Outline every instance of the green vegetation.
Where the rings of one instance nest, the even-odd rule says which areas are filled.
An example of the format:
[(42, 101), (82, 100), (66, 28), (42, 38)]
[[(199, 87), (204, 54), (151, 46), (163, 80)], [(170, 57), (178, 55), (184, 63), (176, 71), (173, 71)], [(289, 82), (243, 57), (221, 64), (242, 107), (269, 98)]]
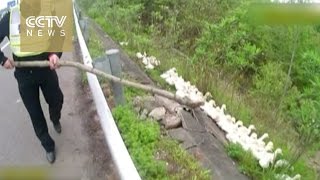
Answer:
[[(138, 114), (134, 112), (132, 104), (130, 102), (129, 105), (114, 107), (113, 114), (125, 143), (134, 162), (139, 172), (140, 176), (144, 179), (186, 179), (210, 179), (210, 175), (209, 171), (204, 171), (195, 159), (192, 157), (181, 148), (179, 144), (161, 135), (159, 126), (156, 121), (148, 120), (143, 120), (139, 119)], [(127, 101), (131, 102), (133, 97), (138, 95), (135, 89), (130, 88), (126, 88), (125, 94), (126, 92)], [(168, 161), (168, 167), (166, 164)]]
[[(281, 147), (284, 153), (284, 157), (294, 163), (295, 173), (300, 173), (304, 179), (315, 179), (316, 175), (312, 168), (308, 167), (307, 160), (315, 151), (319, 150), (320, 124), (320, 90), (320, 55), (318, 51), (320, 47), (319, 26), (303, 26), (299, 25), (289, 26), (281, 25), (277, 26), (257, 25), (250, 24), (247, 17), (250, 1), (242, 0), (191, 0), (187, 1), (151, 0), (98, 0), (92, 1), (80, 0), (81, 5), (87, 12), (106, 32), (116, 40), (129, 42), (129, 46), (123, 47), (133, 57), (137, 51), (145, 51), (161, 60), (161, 66), (156, 74), (174, 66), (185, 79), (189, 80), (204, 92), (210, 91), (218, 104), (226, 103), (228, 113), (242, 120), (247, 125), (252, 124), (256, 125), (260, 135), (267, 131), (276, 147)], [(240, 166), (244, 171), (255, 179), (271, 177), (255, 166), (248, 156), (248, 160), (239, 160)]]
[(158, 148), (161, 153), (171, 166), (168, 170), (168, 173), (171, 175), (166, 177), (170, 180), (173, 179), (175, 180), (188, 179), (198, 180), (196, 179), (205, 180), (210, 179), (211, 173), (209, 170), (203, 170), (203, 168), (198, 164), (197, 160), (189, 154), (182, 148), (181, 147), (178, 142), (176, 142), (167, 138), (162, 137), (162, 138), (158, 143)]
[(229, 156), (234, 159), (234, 160), (240, 164), (239, 169), (243, 174), (249, 175), (253, 177), (255, 179), (273, 179), (272, 173), (270, 177), (269, 178), (268, 173), (269, 172), (263, 172), (261, 173), (259, 165), (255, 158), (253, 157), (251, 153), (247, 152), (242, 149), (241, 145), (237, 144), (229, 144), (226, 149)]
[(104, 49), (102, 43), (97, 36), (97, 35), (94, 31), (92, 27), (90, 27), (89, 32), (89, 38), (90, 36), (88, 46), (89, 52), (91, 56), (92, 59), (97, 58), (103, 55), (104, 55)]
[(156, 122), (149, 121), (143, 122), (137, 118), (137, 114), (128, 107), (117, 107), (113, 112), (114, 117), (116, 121), (126, 145), (138, 169), (141, 176), (145, 178), (160, 179), (164, 179), (166, 171), (165, 170), (166, 166), (164, 162), (158, 161), (154, 161), (154, 155), (156, 147), (156, 143), (158, 140), (160, 134), (160, 130)]

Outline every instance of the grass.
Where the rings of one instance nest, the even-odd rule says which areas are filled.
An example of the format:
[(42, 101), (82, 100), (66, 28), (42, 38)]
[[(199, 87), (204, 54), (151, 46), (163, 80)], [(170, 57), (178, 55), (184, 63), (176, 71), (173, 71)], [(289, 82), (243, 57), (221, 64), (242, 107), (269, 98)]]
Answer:
[[(259, 166), (258, 163), (252, 155), (252, 154), (247, 152), (242, 149), (241, 145), (237, 144), (230, 144), (226, 147), (228, 155), (232, 158), (238, 163), (240, 164), (239, 169), (243, 174), (253, 177), (253, 179), (260, 179), (267, 178), (265, 177), (267, 176), (262, 174)], [(272, 177), (268, 177), (267, 179), (272, 179)]]
[(113, 109), (113, 115), (116, 121), (121, 134), (123, 138), (127, 148), (138, 170), (141, 177), (151, 179), (163, 179), (165, 176), (166, 170), (165, 172), (166, 165), (163, 161), (154, 161), (154, 157), (156, 150), (156, 143), (158, 140), (160, 134), (160, 130), (156, 123), (151, 121), (142, 122), (137, 116), (133, 110), (128, 106), (119, 106)]
[(177, 142), (167, 138), (163, 137), (162, 137), (160, 141), (158, 143), (158, 151), (162, 152), (163, 157), (166, 161), (170, 162), (171, 166), (175, 165), (175, 167), (168, 170), (170, 175), (171, 173), (170, 179), (178, 179), (176, 180), (185, 179), (212, 179), (210, 178), (211, 172), (208, 170), (203, 170), (196, 161), (195, 158), (190, 155), (183, 149), (181, 147)]
[(90, 27), (89, 30), (89, 38), (90, 36), (88, 46), (89, 52), (91, 56), (92, 59), (94, 60), (94, 59), (102, 56), (103, 54), (104, 56), (104, 50), (102, 42), (100, 41), (96, 33), (95, 33), (93, 28), (91, 27), (93, 26), (88, 26)]

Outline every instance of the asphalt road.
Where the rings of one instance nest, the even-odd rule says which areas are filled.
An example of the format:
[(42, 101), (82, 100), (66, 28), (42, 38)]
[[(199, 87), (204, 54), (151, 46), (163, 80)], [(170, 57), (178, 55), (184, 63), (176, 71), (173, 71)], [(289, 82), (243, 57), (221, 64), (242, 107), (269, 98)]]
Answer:
[[(79, 88), (77, 84), (76, 77), (80, 75), (76, 70), (67, 68), (58, 70), (60, 84), (65, 97), (65, 101), (61, 120), (62, 128), (62, 134), (57, 134), (54, 130), (52, 124), (49, 120), (48, 115), (48, 108), (41, 94), (42, 107), (45, 113), (50, 134), (56, 142), (57, 156), (55, 164), (51, 165), (47, 162), (44, 151), (33, 130), (32, 125), (26, 110), (20, 98), (18, 91), (17, 83), (13, 75), (13, 70), (6, 70), (1, 67), (0, 70), (0, 154), (0, 176), (2, 171), (6, 171), (7, 167), (15, 167), (19, 170), (29, 168), (44, 168), (54, 173), (54, 179), (90, 179), (88, 167), (90, 162), (90, 154), (88, 144), (88, 139), (81, 125), (81, 115), (80, 110), (83, 105), (79, 100)], [(61, 59), (73, 59), (73, 53), (65, 53)], [(4, 52), (8, 55), (8, 49)]]

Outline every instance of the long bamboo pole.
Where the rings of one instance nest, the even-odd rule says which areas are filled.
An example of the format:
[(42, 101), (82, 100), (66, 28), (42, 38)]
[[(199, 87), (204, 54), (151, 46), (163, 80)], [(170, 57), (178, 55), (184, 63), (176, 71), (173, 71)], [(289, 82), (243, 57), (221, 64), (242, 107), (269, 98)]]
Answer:
[[(153, 94), (157, 94), (167, 98), (175, 101), (183, 105), (185, 105), (193, 109), (198, 107), (204, 104), (204, 102), (199, 100), (195, 102), (186, 97), (184, 98), (177, 97), (176, 95), (168, 91), (167, 91), (150, 86), (145, 85), (130, 81), (120, 78), (116, 77), (99, 70), (85, 65), (77, 62), (63, 60), (59, 60), (61, 61), (58, 61), (58, 66), (61, 67), (74, 67), (79, 69), (102, 77), (117, 83), (120, 83), (124, 85), (140, 89)], [(22, 61), (18, 62), (14, 62), (15, 67), (21, 68), (24, 67), (49, 67), (49, 62), (47, 61)]]

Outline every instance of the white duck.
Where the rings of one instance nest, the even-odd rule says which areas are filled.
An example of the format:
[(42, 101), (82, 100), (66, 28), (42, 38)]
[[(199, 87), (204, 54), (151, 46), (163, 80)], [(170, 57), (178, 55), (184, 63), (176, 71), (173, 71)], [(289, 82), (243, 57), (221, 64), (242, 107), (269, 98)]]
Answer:
[(241, 134), (238, 133), (237, 130), (241, 125), (242, 127), (242, 121), (239, 121), (234, 124), (234, 123), (228, 121), (223, 119), (221, 119), (217, 120), (217, 122), (218, 126), (226, 132), (232, 135), (240, 136)]
[(226, 109), (226, 105), (224, 104), (222, 104), (221, 108), (219, 107), (217, 107), (217, 109), (220, 113), (225, 114)]
[(176, 72), (176, 68), (172, 68), (170, 69), (161, 75), (160, 77), (166, 80), (168, 78), (173, 77), (177, 77), (178, 75)]
[(288, 180), (300, 180), (301, 179), (301, 175), (300, 174), (296, 174), (295, 176), (290, 179), (285, 179)]
[(235, 144), (240, 143), (240, 136), (238, 134), (234, 133), (227, 133), (226, 137), (228, 141), (234, 143)]
[(289, 162), (287, 160), (281, 159), (279, 160), (277, 160), (274, 166), (276, 168), (284, 167), (289, 166)]
[(170, 74), (166, 72), (166, 73), (161, 74), (160, 76), (162, 79), (166, 79), (170, 77)]
[(214, 108), (210, 102), (205, 102), (203, 106), (200, 107), (211, 119), (215, 120), (217, 118), (218, 114), (215, 108), (215, 106)]
[(243, 122), (241, 120), (237, 120), (239, 121), (236, 121), (236, 123), (238, 126), (236, 127), (240, 127), (243, 126)]
[(184, 79), (180, 76), (178, 78), (177, 76), (174, 80), (174, 85), (176, 89), (177, 90), (181, 90), (185, 92), (187, 92), (187, 86), (186, 88)]
[(208, 103), (213, 107), (217, 106), (216, 105), (215, 101), (214, 100), (210, 100)]
[(217, 108), (215, 108), (211, 106), (209, 106), (207, 113), (210, 118), (216, 121), (217, 121), (219, 114), (216, 109)]
[(179, 76), (178, 75), (176, 71), (176, 68), (174, 67), (170, 69), (163, 74), (167, 74)]
[(171, 85), (175, 85), (176, 82), (178, 78), (178, 76), (171, 75), (173, 76), (169, 76), (169, 77), (165, 79), (167, 83)]
[(269, 137), (268, 133), (265, 133), (258, 139), (257, 140), (258, 145), (263, 146), (265, 146), (265, 144), (264, 140)]
[(256, 130), (255, 126), (254, 125), (250, 125), (247, 129), (245, 126), (240, 126), (237, 131), (239, 132), (237, 133), (243, 134), (249, 136), (252, 131), (252, 130)]
[(278, 180), (300, 180), (301, 179), (301, 175), (299, 174), (297, 174), (293, 177), (288, 176), (290, 175), (284, 174), (278, 174), (274, 177)]
[(226, 114), (228, 115), (225, 115), (226, 119), (229, 121), (231, 121), (232, 116), (230, 114)]
[(150, 64), (148, 64), (144, 67), (147, 69), (154, 69), (154, 66), (153, 65), (149, 63)]
[(236, 121), (235, 117), (232, 117), (231, 120), (232, 123), (236, 123)]
[(192, 93), (188, 95), (189, 99), (193, 102), (199, 102), (203, 101), (203, 98), (200, 96), (196, 94)]
[(237, 121), (235, 124), (229, 121), (227, 121), (223, 124), (228, 127), (222, 127), (227, 133), (227, 139), (232, 142), (234, 143), (238, 143), (242, 146), (245, 151), (247, 151), (251, 149), (251, 145), (252, 137), (250, 136), (246, 133), (239, 131), (239, 128), (243, 127), (243, 125), (242, 121)]
[(142, 63), (145, 65), (146, 65), (150, 64), (147, 57), (143, 57), (142, 59)]
[(128, 44), (128, 42), (120, 42), (119, 44), (122, 46), (127, 46)]
[(251, 133), (250, 137), (252, 141), (256, 141), (257, 139), (257, 135), (254, 131), (253, 133)]
[(273, 142), (270, 141), (266, 144), (265, 149), (267, 152), (271, 152), (272, 151), (274, 147)]
[(204, 100), (209, 100), (213, 97), (212, 96), (210, 92), (206, 92), (204, 96)]
[(158, 60), (156, 60), (154, 64), (157, 66), (158, 66), (162, 63)]
[(185, 82), (185, 86), (189, 88), (191, 87), (191, 85), (190, 81), (186, 81), (188, 82)]
[(252, 134), (251, 132), (250, 139), (250, 147), (251, 151), (253, 151), (260, 152), (264, 150), (262, 146), (261, 148), (257, 143), (257, 135), (254, 131)]
[(236, 119), (230, 115), (228, 115), (230, 114), (226, 115), (227, 122), (228, 121), (234, 124), (236, 123)]
[(247, 135), (249, 134), (242, 133), (244, 134), (238, 133), (240, 138), (240, 143), (244, 150), (246, 151), (251, 150), (252, 146), (251, 147), (251, 142), (252, 140), (250, 136)]
[(180, 90), (176, 91), (176, 96), (179, 98), (184, 98), (188, 95), (186, 93)]
[(263, 145), (265, 144), (263, 141), (261, 142), (262, 139), (261, 138), (259, 139), (261, 140), (257, 139), (257, 135), (256, 133), (252, 133), (250, 137), (251, 137), (251, 151), (252, 149), (253, 153), (255, 153), (254, 155), (258, 160), (257, 153), (264, 152), (272, 152), (273, 148), (273, 144), (270, 140), (267, 145)]
[(150, 63), (154, 64), (157, 60), (156, 57), (152, 56), (151, 56), (148, 58)]
[(226, 119), (225, 115), (220, 113), (219, 112), (218, 110), (217, 112), (217, 116), (216, 121), (218, 126), (224, 130), (226, 128), (228, 128), (223, 126), (228, 126), (230, 124)]
[(140, 59), (144, 57), (142, 54), (143, 53), (137, 52), (136, 55), (136, 57)]
[(261, 155), (259, 159), (259, 165), (263, 168), (267, 168), (272, 164), (273, 164), (278, 155), (282, 154), (282, 150), (279, 148), (277, 148), (274, 153), (264, 152), (266, 153), (261, 153)]

